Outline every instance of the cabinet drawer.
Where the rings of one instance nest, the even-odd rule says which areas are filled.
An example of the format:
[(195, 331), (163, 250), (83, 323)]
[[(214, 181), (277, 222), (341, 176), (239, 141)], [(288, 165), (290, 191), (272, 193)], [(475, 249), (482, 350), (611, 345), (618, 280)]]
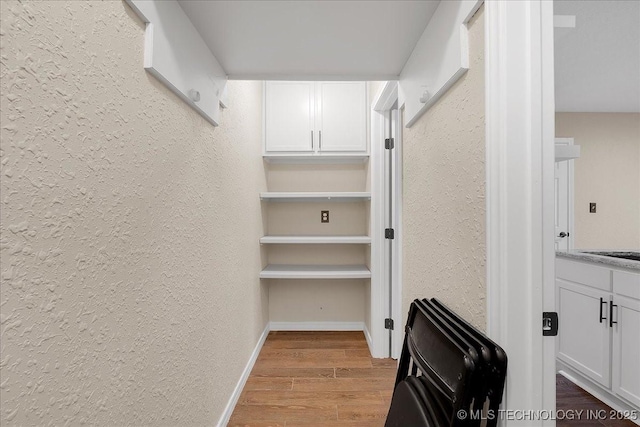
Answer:
[(616, 294), (640, 300), (640, 274), (636, 274), (632, 273), (613, 270), (613, 292)]
[(587, 263), (575, 262), (560, 258), (556, 258), (556, 277), (562, 279), (572, 282), (581, 284), (606, 291), (611, 291), (611, 269), (599, 267)]

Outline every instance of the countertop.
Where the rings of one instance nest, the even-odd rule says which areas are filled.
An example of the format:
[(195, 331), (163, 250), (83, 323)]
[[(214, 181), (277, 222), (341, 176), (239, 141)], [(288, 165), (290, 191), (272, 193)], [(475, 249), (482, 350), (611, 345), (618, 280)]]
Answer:
[(590, 262), (623, 268), (636, 270), (640, 271), (640, 261), (629, 260), (625, 259), (598, 255), (588, 252), (606, 252), (623, 254), (632, 252), (636, 254), (639, 252), (633, 251), (622, 251), (600, 250), (591, 250), (587, 251), (579, 250), (572, 250), (568, 251), (556, 251), (556, 256), (566, 258), (574, 259), (585, 262)]

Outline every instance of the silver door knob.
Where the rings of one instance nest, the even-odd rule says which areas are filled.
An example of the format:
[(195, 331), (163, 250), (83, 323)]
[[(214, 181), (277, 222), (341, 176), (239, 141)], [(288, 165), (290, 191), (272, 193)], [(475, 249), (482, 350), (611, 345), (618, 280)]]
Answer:
[(560, 232), (558, 236), (558, 237), (563, 238), (568, 237), (569, 235), (568, 233), (564, 232)]

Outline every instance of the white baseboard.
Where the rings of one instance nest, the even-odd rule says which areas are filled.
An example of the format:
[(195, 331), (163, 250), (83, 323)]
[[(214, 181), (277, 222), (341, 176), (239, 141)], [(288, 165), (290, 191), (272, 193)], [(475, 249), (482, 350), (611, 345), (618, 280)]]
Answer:
[(363, 331), (365, 328), (364, 322), (272, 322), (270, 324), (270, 330), (273, 331)]
[(225, 427), (228, 423), (251, 372), (270, 330), (270, 325), (268, 322), (254, 349), (231, 396), (217, 424), (218, 427)]
[(366, 326), (366, 324), (364, 324), (363, 333), (364, 331), (365, 338), (367, 342), (369, 348), (370, 354), (374, 355), (373, 348), (373, 343), (372, 338), (370, 332)]

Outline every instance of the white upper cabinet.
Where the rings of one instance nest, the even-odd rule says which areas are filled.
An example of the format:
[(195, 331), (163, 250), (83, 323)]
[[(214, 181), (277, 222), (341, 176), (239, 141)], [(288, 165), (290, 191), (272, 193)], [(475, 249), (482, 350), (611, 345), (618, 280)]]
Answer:
[(316, 118), (316, 126), (319, 132), (319, 150), (339, 152), (348, 151), (366, 151), (366, 87), (364, 82), (318, 82), (317, 89), (318, 98), (317, 102), (318, 108)]
[(266, 151), (273, 152), (307, 152), (311, 153), (314, 149), (314, 136), (315, 86), (314, 82), (289, 82), (275, 81), (266, 83), (265, 92), (265, 138), (267, 142)]
[(311, 156), (315, 155), (367, 153), (367, 99), (365, 82), (290, 82), (272, 81), (265, 84), (265, 154), (294, 154)]

